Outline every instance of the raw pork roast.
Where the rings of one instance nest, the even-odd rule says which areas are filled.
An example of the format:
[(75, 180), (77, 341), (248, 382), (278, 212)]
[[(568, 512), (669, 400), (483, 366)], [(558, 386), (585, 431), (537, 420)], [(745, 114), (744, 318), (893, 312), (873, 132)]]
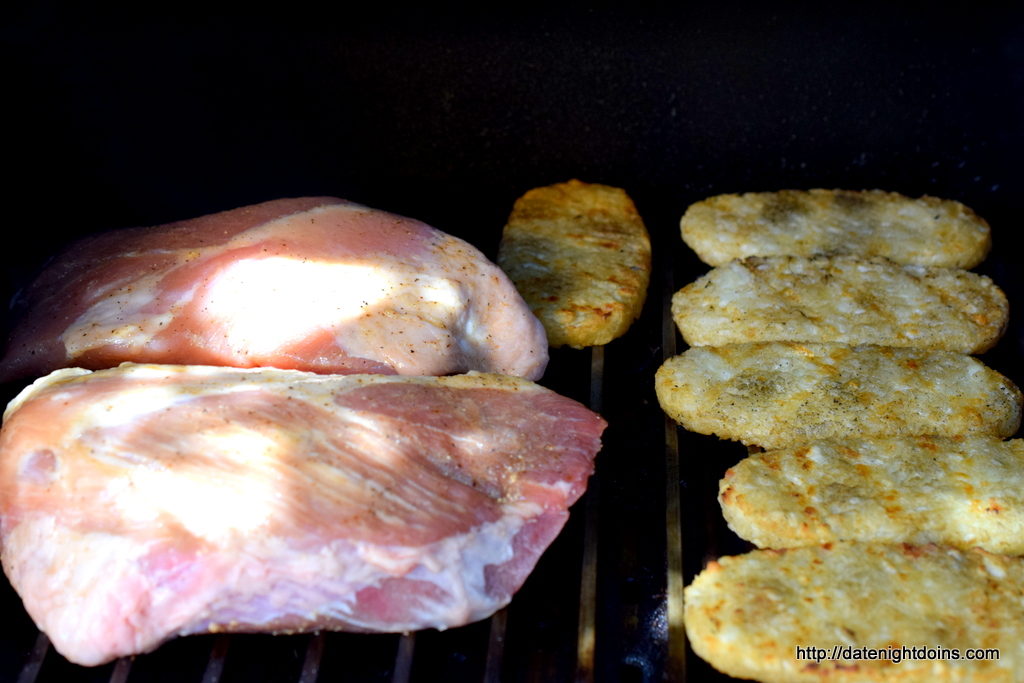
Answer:
[(325, 629), (376, 632), (451, 627), (484, 618), (506, 604), (567, 520), (569, 506), (583, 493), (605, 424), (600, 417), (574, 401), (523, 379), (477, 373), (444, 378), (373, 375), (325, 375), (285, 370), (123, 364), (111, 370), (62, 369), (36, 382), (10, 403), (0, 437), (0, 536), (4, 569), (33, 619), (66, 658), (88, 666), (147, 650), (176, 635), (220, 631), (285, 632)]
[(475, 370), (538, 379), (548, 360), (545, 332), (503, 272), (469, 244), (418, 221), (332, 198), (302, 198), (279, 200), (161, 226), (114, 231), (82, 240), (57, 257), (16, 302), (25, 311), (0, 366), (0, 380), (37, 377), (60, 367), (107, 368), (123, 362), (218, 365), (242, 367), (268, 366), (326, 373), (376, 373), (414, 375), (443, 375)]

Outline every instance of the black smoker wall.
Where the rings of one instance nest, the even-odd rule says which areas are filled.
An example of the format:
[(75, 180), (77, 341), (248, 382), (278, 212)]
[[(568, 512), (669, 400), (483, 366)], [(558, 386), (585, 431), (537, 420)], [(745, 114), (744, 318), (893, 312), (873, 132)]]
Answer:
[[(0, 33), (7, 118), (4, 152), (9, 236), (25, 240), (4, 250), (4, 298), (64, 241), (100, 229), (158, 223), (288, 195), (331, 194), (417, 217), (470, 240), (492, 255), (513, 198), (530, 187), (573, 177), (625, 186), (636, 199), (652, 232), (669, 244), (686, 204), (713, 193), (811, 186), (875, 187), (961, 199), (990, 220), (1003, 246), (1016, 237), (1021, 180), (1024, 55), (1024, 8), (936, 5), (894, 8), (886, 4), (681, 3), (655, 9), (604, 3), (598, 8), (521, 4), (497, 9), (303, 8), (204, 10), (103, 9), (51, 2), (15, 3)], [(1019, 275), (997, 260), (987, 265), (1012, 287)]]

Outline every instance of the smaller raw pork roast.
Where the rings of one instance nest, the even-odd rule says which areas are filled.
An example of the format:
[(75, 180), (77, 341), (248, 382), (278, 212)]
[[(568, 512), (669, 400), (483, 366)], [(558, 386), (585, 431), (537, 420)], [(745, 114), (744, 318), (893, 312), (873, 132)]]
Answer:
[(61, 369), (34, 383), (9, 405), (0, 437), (0, 533), (3, 567), (33, 619), (68, 659), (86, 666), (149, 650), (177, 635), (221, 631), (286, 632), (326, 629), (374, 632), (453, 627), (484, 618), (506, 604), (567, 520), (569, 507), (584, 491), (606, 423), (580, 404), (524, 379), (480, 373), (441, 378), (374, 375), (326, 375), (286, 370), (125, 364), (110, 370)]
[(130, 362), (284, 368), (326, 373), (375, 373), (413, 375), (441, 375), (477, 370), (539, 379), (549, 359), (545, 332), (505, 274), (472, 245), (418, 221), (333, 198), (302, 198), (278, 200), (166, 225), (108, 232), (82, 240), (56, 258), (17, 302), (25, 311), (0, 366), (0, 380), (40, 376), (57, 368), (73, 366), (100, 369)]

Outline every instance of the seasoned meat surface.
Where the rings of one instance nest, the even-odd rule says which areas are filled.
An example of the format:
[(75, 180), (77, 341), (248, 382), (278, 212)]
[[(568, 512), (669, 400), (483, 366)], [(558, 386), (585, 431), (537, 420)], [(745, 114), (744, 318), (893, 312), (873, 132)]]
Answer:
[(4, 569), (33, 619), (66, 658), (86, 666), (149, 650), (176, 635), (221, 631), (279, 632), (324, 629), (376, 632), (452, 627), (487, 617), (508, 602), (567, 519), (569, 506), (584, 492), (605, 422), (580, 404), (523, 379), (480, 373), (441, 378), (374, 375), (323, 375), (285, 370), (124, 364), (104, 371), (61, 369), (25, 390), (8, 408), (0, 438), (0, 537)]
[(18, 301), (25, 314), (16, 328), (0, 368), (0, 380), (39, 376), (61, 367), (107, 368), (125, 362), (220, 365), (240, 367), (268, 366), (326, 373), (393, 373), (411, 375), (441, 375), (477, 370), (539, 379), (548, 361), (545, 332), (504, 273), (470, 244), (420, 222), (333, 198), (299, 198), (273, 201), (162, 226), (115, 231), (84, 239), (55, 259)]

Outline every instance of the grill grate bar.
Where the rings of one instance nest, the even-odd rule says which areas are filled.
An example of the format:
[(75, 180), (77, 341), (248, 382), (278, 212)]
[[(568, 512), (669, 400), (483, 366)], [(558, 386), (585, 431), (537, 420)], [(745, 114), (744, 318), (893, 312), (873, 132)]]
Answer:
[(224, 671), (225, 662), (229, 645), (229, 636), (222, 635), (217, 637), (212, 647), (210, 657), (203, 675), (202, 683), (219, 683)]
[[(591, 683), (594, 679), (595, 666), (598, 540), (599, 478), (596, 474), (591, 478), (586, 495), (582, 565), (581, 570), (580, 603), (577, 643), (577, 658), (576, 681), (580, 683)], [(600, 414), (603, 406), (603, 388), (605, 355), (603, 346), (591, 347), (590, 390), (589, 407)]]
[[(666, 415), (664, 420), (665, 430), (665, 452), (666, 484), (665, 495), (666, 519), (666, 562), (667, 566), (666, 599), (668, 638), (668, 648), (665, 677), (669, 681), (686, 681), (686, 640), (683, 622), (684, 555), (681, 522), (681, 502), (680, 489), (681, 477), (678, 429), (674, 421)], [(671, 299), (675, 291), (672, 268), (664, 268), (662, 282), (662, 361), (667, 360), (677, 354), (676, 327), (671, 312)]]
[(502, 678), (502, 668), (507, 620), (507, 609), (501, 609), (490, 618), (490, 628), (483, 679), (484, 683), (499, 683)]
[(591, 373), (590, 396), (589, 400), (591, 409), (596, 412), (600, 412), (603, 408), (603, 389), (605, 358), (605, 348), (602, 346), (596, 346), (591, 348)]
[(37, 636), (35, 643), (28, 659), (23, 666), (16, 683), (33, 683), (37, 678), (43, 662), (50, 648), (50, 640), (44, 633), (40, 631)]
[(133, 659), (129, 657), (122, 657), (116, 661), (116, 663), (111, 673), (109, 683), (125, 683), (130, 675)]
[(392, 678), (392, 683), (409, 683), (415, 646), (415, 633), (409, 633), (400, 636), (395, 659), (394, 672)]
[(310, 639), (307, 647), (302, 669), (297, 683), (316, 683), (324, 650), (325, 636), (322, 632), (316, 632)]

